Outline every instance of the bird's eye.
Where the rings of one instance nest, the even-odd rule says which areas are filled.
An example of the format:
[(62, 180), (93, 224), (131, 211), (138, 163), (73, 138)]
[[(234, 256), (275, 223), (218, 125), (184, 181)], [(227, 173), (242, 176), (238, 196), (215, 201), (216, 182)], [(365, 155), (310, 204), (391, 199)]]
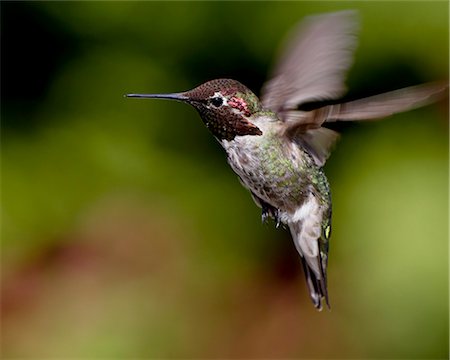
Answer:
[(218, 107), (222, 105), (223, 104), (223, 100), (222, 97), (219, 97), (217, 96), (210, 99), (211, 104), (215, 106), (216, 107)]

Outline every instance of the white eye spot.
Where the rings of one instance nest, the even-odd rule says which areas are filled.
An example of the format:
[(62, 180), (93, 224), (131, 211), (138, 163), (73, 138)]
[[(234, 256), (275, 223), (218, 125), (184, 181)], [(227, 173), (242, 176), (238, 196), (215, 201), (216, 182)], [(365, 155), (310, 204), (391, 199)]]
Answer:
[(227, 104), (227, 99), (219, 92), (215, 92), (212, 96), (208, 98), (208, 104), (210, 104), (206, 106), (209, 108), (211, 108), (211, 106), (217, 108)]

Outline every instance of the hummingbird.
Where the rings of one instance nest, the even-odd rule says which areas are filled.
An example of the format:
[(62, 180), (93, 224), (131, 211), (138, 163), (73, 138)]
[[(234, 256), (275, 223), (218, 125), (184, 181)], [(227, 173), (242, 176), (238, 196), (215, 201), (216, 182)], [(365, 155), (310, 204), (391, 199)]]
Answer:
[(226, 152), (228, 162), (244, 187), (248, 189), (257, 206), (261, 207), (263, 223), (271, 217), (279, 225), (288, 227), (301, 260), (311, 300), (317, 309), (321, 310), (324, 302), (330, 308), (327, 286), (327, 270), (332, 210), (330, 188), (323, 167), (340, 135), (326, 126), (330, 123), (340, 121), (357, 121), (377, 119), (428, 104), (440, 98), (448, 87), (447, 83), (427, 83), (348, 102), (322, 105), (308, 110), (302, 105), (340, 99), (347, 90), (344, 83), (346, 72), (351, 65), (357, 40), (358, 18), (356, 11), (341, 11), (307, 17), (289, 35), (271, 74), (262, 88), (260, 99), (242, 83), (232, 79), (217, 79), (206, 82), (188, 91), (163, 94), (127, 94), (126, 97), (137, 98), (176, 100), (190, 105), (197, 110), (203, 122)]

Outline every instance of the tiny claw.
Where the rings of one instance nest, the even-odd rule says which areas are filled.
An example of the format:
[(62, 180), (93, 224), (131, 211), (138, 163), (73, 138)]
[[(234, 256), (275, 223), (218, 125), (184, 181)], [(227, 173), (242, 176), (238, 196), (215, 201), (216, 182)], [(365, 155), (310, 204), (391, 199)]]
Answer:
[(277, 215), (276, 220), (276, 228), (280, 228), (279, 227), (281, 223), (280, 219)]
[(279, 211), (278, 209), (270, 208), (265, 208), (265, 206), (262, 210), (262, 223), (267, 223), (267, 222), (269, 218), (273, 218), (274, 219), (276, 228), (279, 228), (281, 224), (281, 220), (279, 215)]

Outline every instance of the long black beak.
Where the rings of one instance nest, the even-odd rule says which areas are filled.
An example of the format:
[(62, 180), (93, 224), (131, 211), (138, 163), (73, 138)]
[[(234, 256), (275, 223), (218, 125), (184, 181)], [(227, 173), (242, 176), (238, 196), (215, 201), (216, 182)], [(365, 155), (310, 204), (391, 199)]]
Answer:
[(141, 98), (160, 99), (165, 99), (186, 102), (190, 99), (190, 98), (182, 93), (170, 93), (168, 94), (128, 94), (124, 95), (125, 97), (136, 98)]

